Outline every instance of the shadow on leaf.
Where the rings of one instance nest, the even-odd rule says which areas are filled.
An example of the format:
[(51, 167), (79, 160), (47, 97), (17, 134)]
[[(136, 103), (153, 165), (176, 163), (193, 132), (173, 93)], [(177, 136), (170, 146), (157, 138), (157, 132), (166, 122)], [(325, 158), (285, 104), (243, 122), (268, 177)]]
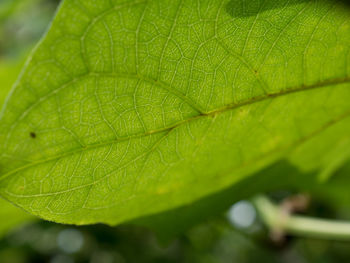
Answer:
[[(236, 0), (232, 0), (227, 3), (226, 7), (226, 11), (233, 17), (248, 17), (255, 16), (270, 10), (274, 11), (274, 15), (278, 15), (278, 10), (283, 11), (287, 8), (291, 8), (295, 7), (295, 8), (306, 3), (314, 1), (315, 0), (278, 0), (274, 1), (258, 0), (248, 1)], [(328, 4), (334, 5), (331, 3), (336, 3), (344, 8), (348, 8), (350, 13), (350, 0), (322, 0), (330, 3)]]

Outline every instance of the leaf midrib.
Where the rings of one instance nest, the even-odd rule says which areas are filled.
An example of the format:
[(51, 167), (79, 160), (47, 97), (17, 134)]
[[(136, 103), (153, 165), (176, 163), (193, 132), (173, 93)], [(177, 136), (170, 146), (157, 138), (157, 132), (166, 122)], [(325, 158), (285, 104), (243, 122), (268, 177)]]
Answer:
[[(308, 140), (321, 133), (328, 128), (345, 119), (350, 116), (350, 111), (346, 111), (345, 113), (340, 115), (334, 119), (326, 123), (318, 129), (309, 134), (292, 144), (275, 149), (264, 154), (263, 155), (244, 163), (237, 168), (242, 169), (278, 151), (288, 150), (292, 147), (297, 147)], [(111, 173), (91, 183), (86, 184), (82, 185), (69, 189), (55, 192), (39, 194), (29, 195), (19, 195), (13, 194), (7, 191), (5, 192), (9, 195), (21, 198), (45, 197), (63, 194), (93, 186), (112, 175)], [(154, 150), (159, 144), (173, 129), (170, 129), (164, 136), (157, 140), (151, 148), (146, 152), (134, 159), (138, 159), (143, 157)], [(131, 161), (121, 167), (121, 168), (125, 167), (130, 163), (134, 161)], [(124, 201), (127, 201), (133, 199), (132, 197)]]
[(246, 101), (238, 103), (232, 103), (225, 106), (216, 110), (211, 111), (207, 113), (203, 113), (175, 123), (166, 127), (159, 129), (148, 131), (144, 133), (136, 134), (126, 137), (120, 138), (116, 140), (112, 140), (101, 143), (94, 144), (69, 151), (64, 154), (60, 154), (44, 160), (24, 165), (5, 174), (0, 178), (0, 182), (8, 177), (21, 171), (42, 164), (56, 160), (61, 159), (65, 157), (73, 155), (80, 152), (87, 151), (108, 145), (118, 143), (129, 140), (145, 137), (150, 135), (169, 131), (174, 129), (182, 125), (196, 120), (201, 118), (208, 117), (212, 117), (219, 114), (245, 106), (260, 102), (266, 100), (288, 95), (289, 94), (300, 92), (337, 85), (343, 84), (350, 83), (350, 77), (343, 77), (345, 78), (340, 78), (328, 80), (311, 85), (307, 86), (303, 86), (292, 88), (288, 88), (278, 92), (266, 94), (254, 97)]

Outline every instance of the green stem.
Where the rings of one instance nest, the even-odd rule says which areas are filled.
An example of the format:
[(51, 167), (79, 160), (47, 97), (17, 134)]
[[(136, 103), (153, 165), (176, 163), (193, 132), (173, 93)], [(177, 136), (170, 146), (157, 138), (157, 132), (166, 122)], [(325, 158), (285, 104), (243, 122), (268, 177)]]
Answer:
[(279, 207), (271, 202), (269, 199), (264, 196), (257, 196), (253, 201), (262, 219), (269, 228), (273, 231), (279, 231), (282, 233), (286, 233), (303, 236), (303, 237), (318, 238), (333, 240), (350, 240), (350, 222), (342, 221), (320, 219), (302, 216), (292, 215), (284, 211)]

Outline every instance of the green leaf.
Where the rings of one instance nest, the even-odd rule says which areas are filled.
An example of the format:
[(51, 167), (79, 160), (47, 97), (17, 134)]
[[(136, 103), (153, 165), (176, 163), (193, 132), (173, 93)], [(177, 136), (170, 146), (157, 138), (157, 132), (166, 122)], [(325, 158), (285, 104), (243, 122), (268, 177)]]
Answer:
[[(48, 33), (33, 54), (1, 114), (0, 140), (4, 142), (1, 147), (0, 174), (0, 194), (33, 214), (59, 222), (81, 224), (101, 222), (113, 224), (183, 206), (229, 187), (279, 160), (285, 159), (303, 172), (317, 171), (323, 180), (350, 155), (343, 148), (350, 144), (350, 12), (349, 7), (335, 1), (322, 0), (316, 1), (288, 0), (262, 1), (230, 0), (193, 1), (187, 0), (111, 1), (71, 0), (64, 1)], [(282, 173), (279, 180), (286, 180)]]

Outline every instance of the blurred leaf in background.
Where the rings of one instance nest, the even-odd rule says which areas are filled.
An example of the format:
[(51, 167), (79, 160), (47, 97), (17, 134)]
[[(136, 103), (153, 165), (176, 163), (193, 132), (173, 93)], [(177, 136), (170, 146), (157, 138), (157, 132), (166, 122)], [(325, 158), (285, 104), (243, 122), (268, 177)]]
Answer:
[(0, 54), (1, 60), (6, 59), (13, 59), (18, 61), (19, 56), (28, 51), (32, 46), (36, 44), (50, 24), (59, 1), (53, 0), (2, 0), (0, 4)]
[(0, 98), (0, 105), (2, 106), (8, 93), (9, 92), (12, 85), (15, 81), (21, 69), (23, 64), (22, 60), (18, 61), (8, 60), (4, 59), (0, 61), (0, 77), (1, 81)]
[(1, 81), (0, 98), (0, 102), (1, 108), (8, 93), (18, 76), (29, 52), (38, 41), (48, 26), (53, 16), (58, 3), (58, 1), (46, 0), (2, 0), (0, 4), (0, 77)]
[(10, 203), (2, 199), (0, 199), (0, 208), (1, 206), (0, 213), (0, 239), (1, 239), (3, 235), (7, 233), (7, 231), (25, 222), (26, 223), (34, 220), (36, 218), (34, 217), (28, 213), (14, 206)]

